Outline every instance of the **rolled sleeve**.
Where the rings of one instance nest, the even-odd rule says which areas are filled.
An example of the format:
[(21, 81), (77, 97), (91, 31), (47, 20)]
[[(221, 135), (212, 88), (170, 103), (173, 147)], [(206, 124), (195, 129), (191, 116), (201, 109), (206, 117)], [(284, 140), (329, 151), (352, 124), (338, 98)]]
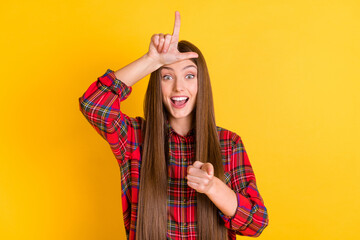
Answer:
[(219, 215), (224, 222), (226, 228), (234, 231), (239, 235), (251, 236), (255, 237), (259, 236), (268, 224), (268, 217), (267, 210), (257, 188), (256, 183), (255, 175), (252, 168), (243, 144), (239, 136), (237, 137), (233, 148), (232, 156), (231, 157), (233, 166), (231, 180), (231, 189), (235, 192), (237, 199), (237, 208), (235, 214), (231, 217), (227, 216), (218, 210)]
[(219, 209), (218, 212), (225, 224), (225, 227), (232, 230), (239, 231), (246, 229), (248, 226), (253, 220), (253, 214), (259, 209), (258, 205), (252, 205), (247, 198), (243, 196), (239, 193), (235, 191), (234, 191), (236, 195), (237, 199), (237, 208), (235, 214), (231, 217), (224, 215)]
[(97, 79), (104, 85), (104, 86), (109, 87), (112, 91), (120, 96), (120, 101), (122, 101), (126, 99), (130, 94), (132, 92), (132, 88), (131, 86), (127, 86), (125, 83), (120, 80), (116, 78), (114, 71), (110, 69), (107, 69), (106, 73), (102, 76)]

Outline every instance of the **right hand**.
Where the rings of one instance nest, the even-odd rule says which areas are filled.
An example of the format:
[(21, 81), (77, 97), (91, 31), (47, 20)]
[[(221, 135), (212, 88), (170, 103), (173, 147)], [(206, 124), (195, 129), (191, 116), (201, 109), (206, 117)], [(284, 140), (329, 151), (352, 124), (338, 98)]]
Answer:
[(152, 36), (149, 48), (147, 55), (162, 65), (169, 64), (182, 60), (192, 58), (197, 58), (198, 54), (195, 52), (190, 52), (180, 53), (178, 50), (179, 33), (180, 27), (180, 14), (177, 10), (175, 13), (175, 22), (173, 31), (173, 35), (167, 34), (165, 35), (161, 33), (159, 34), (155, 34)]

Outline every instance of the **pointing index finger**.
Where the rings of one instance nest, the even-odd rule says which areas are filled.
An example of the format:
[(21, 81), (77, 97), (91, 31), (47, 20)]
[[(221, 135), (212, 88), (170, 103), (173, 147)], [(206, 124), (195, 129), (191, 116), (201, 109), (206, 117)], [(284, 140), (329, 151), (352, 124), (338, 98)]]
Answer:
[(180, 25), (180, 14), (177, 10), (175, 13), (175, 20), (173, 32), (173, 36), (178, 38), (179, 37)]

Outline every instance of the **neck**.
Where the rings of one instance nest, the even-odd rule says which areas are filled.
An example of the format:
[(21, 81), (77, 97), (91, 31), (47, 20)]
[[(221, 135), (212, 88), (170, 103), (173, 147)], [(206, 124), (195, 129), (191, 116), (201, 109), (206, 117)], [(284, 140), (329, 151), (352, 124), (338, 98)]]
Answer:
[(174, 130), (176, 132), (180, 135), (183, 136), (187, 135), (190, 130), (194, 127), (194, 120), (192, 115), (189, 116), (184, 118), (176, 119), (171, 117), (169, 118), (169, 122), (171, 126)]

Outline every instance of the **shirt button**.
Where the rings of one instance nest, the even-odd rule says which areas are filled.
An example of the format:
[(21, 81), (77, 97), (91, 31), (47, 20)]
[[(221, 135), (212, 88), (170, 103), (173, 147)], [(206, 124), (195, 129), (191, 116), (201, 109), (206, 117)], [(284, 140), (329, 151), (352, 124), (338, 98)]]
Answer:
[(185, 162), (186, 160), (186, 158), (184, 158), (181, 160)]
[(183, 226), (186, 227), (187, 225), (187, 223), (183, 223)]
[(187, 203), (187, 199), (185, 197), (183, 200), (184, 203)]

